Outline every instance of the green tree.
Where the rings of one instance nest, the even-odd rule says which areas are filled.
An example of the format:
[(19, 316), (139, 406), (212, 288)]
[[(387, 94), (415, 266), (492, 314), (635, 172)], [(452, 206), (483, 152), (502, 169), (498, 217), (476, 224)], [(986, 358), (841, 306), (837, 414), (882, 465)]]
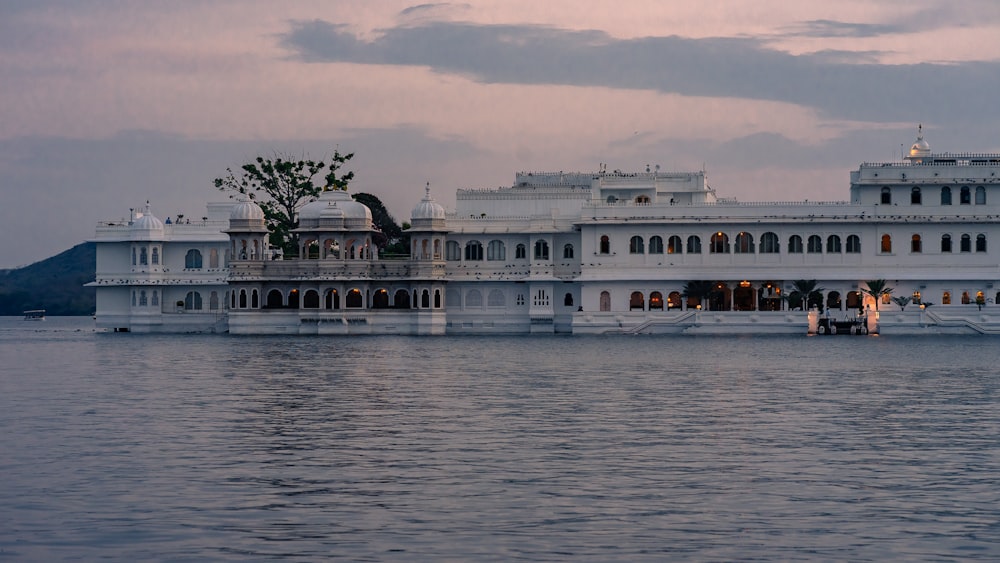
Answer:
[(905, 307), (911, 302), (912, 298), (909, 296), (899, 296), (895, 297), (892, 297), (892, 301), (900, 307), (901, 311), (905, 311)]
[(709, 299), (716, 291), (714, 282), (705, 280), (686, 281), (681, 294), (685, 299), (694, 297), (697, 300), (704, 310), (705, 301)]
[(822, 311), (822, 293), (823, 288), (817, 286), (817, 280), (795, 280), (793, 283), (793, 291), (788, 295), (789, 307), (793, 309), (800, 306), (802, 310), (806, 310), (814, 305)]
[(367, 206), (371, 211), (374, 224), (384, 238), (375, 242), (378, 247), (391, 254), (407, 254), (409, 250), (409, 236), (404, 234), (403, 229), (399, 226), (378, 197), (367, 193), (357, 193), (352, 196), (357, 201)]
[[(241, 173), (238, 177), (231, 168), (227, 168), (227, 174), (214, 180), (215, 187), (222, 191), (231, 192), (230, 198), (241, 194), (253, 197), (263, 210), (270, 234), (270, 244), (282, 248), (285, 256), (296, 256), (298, 252), (298, 239), (293, 231), (298, 225), (298, 213), (303, 205), (316, 199), (322, 191), (337, 189), (346, 191), (348, 184), (354, 177), (354, 172), (339, 174), (340, 169), (354, 154), (342, 154), (336, 150), (328, 162), (322, 160), (296, 159), (288, 155), (277, 153), (271, 158), (257, 157), (255, 161), (241, 166)], [(326, 171), (321, 183), (316, 183), (316, 177)]]
[(879, 309), (879, 303), (884, 295), (889, 295), (893, 292), (894, 288), (888, 287), (886, 279), (876, 279), (865, 281), (867, 288), (861, 288), (862, 292), (873, 297), (875, 301), (875, 305), (876, 313)]

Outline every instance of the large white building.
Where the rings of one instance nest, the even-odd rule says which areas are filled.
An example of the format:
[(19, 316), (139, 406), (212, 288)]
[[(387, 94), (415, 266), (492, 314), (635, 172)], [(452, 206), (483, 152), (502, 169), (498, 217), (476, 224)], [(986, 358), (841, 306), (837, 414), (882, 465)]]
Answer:
[[(830, 326), (825, 320), (863, 319), (864, 325), (884, 333), (1000, 332), (1000, 154), (934, 154), (921, 134), (901, 162), (864, 163), (850, 175), (850, 201), (741, 202), (716, 196), (702, 172), (519, 173), (511, 188), (458, 190), (454, 212), (447, 212), (427, 194), (412, 210), (409, 257), (380, 257), (370, 211), (343, 191), (328, 191), (302, 208), (299, 219), (300, 257), (288, 261), (269, 249), (263, 212), (252, 202), (210, 204), (203, 219), (162, 222), (147, 209), (132, 212), (130, 220), (102, 222), (97, 229), (97, 324), (108, 329), (147, 332), (227, 332), (242, 334), (660, 333), (805, 333)], [(821, 297), (805, 308), (789, 298), (797, 280), (815, 280)], [(894, 297), (910, 297), (908, 306), (864, 294), (867, 280), (885, 279)]]

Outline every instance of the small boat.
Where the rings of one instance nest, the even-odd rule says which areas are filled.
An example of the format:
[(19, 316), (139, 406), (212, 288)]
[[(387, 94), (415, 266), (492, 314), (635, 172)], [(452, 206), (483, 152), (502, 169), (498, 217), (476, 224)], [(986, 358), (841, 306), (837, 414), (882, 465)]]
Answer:
[(28, 310), (24, 311), (24, 320), (40, 321), (45, 320), (45, 309), (40, 309), (38, 310)]

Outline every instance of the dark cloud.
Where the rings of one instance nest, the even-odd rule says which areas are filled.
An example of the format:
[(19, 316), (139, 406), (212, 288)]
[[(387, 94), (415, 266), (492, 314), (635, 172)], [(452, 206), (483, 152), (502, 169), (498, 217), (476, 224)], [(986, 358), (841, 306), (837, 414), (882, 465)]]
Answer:
[(576, 85), (629, 89), (644, 89), (695, 96), (731, 97), (786, 102), (814, 108), (824, 117), (868, 121), (912, 120), (922, 116), (961, 123), (973, 123), (994, 112), (992, 93), (1000, 90), (1000, 61), (945, 64), (926, 63), (901, 65), (873, 64), (873, 53), (826, 52), (795, 55), (769, 48), (762, 38), (686, 38), (675, 36), (616, 39), (600, 31), (575, 31), (534, 25), (484, 25), (438, 22), (387, 29), (370, 41), (359, 40), (346, 27), (319, 20), (292, 23), (292, 29), (282, 37), (283, 44), (306, 61), (425, 66), (442, 73), (460, 74), (484, 83)]
[(804, 22), (788, 29), (788, 35), (827, 38), (837, 38), (852, 37), (856, 38), (869, 37), (874, 37), (891, 34), (901, 33), (911, 31), (898, 24), (876, 24), (844, 22), (824, 19)]

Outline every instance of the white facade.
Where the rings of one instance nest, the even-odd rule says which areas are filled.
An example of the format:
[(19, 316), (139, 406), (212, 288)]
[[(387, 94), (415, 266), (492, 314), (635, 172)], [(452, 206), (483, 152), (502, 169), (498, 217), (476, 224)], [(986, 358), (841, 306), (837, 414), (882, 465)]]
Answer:
[[(850, 175), (850, 201), (744, 202), (716, 197), (703, 172), (519, 173), (510, 188), (457, 191), (455, 211), (447, 213), (428, 195), (412, 210), (411, 255), (400, 260), (378, 256), (370, 212), (343, 192), (328, 192), (303, 208), (300, 218), (300, 259), (285, 261), (268, 250), (262, 212), (251, 203), (210, 205), (210, 217), (196, 225), (157, 225), (147, 209), (127, 225), (103, 224), (98, 227), (98, 324), (107, 328), (150, 331), (227, 330), (233, 333), (349, 334), (570, 333), (647, 332), (706, 333), (803, 333), (817, 327), (817, 317), (845, 320), (860, 318), (883, 333), (1000, 332), (1000, 154), (934, 154), (920, 135), (902, 162), (864, 163)], [(815, 280), (822, 296), (813, 312), (789, 309), (795, 280)], [(887, 298), (877, 304), (861, 290), (873, 279), (881, 279), (912, 303), (902, 307)], [(217, 267), (190, 268), (183, 260), (191, 250), (219, 255)], [(143, 291), (159, 291), (159, 306), (139, 305)], [(712, 287), (709, 297), (685, 296), (698, 283)], [(142, 249), (161, 255), (161, 264), (141, 263)], [(222, 300), (218, 309), (208, 307), (211, 293)], [(201, 294), (201, 308), (194, 307), (192, 292)]]

